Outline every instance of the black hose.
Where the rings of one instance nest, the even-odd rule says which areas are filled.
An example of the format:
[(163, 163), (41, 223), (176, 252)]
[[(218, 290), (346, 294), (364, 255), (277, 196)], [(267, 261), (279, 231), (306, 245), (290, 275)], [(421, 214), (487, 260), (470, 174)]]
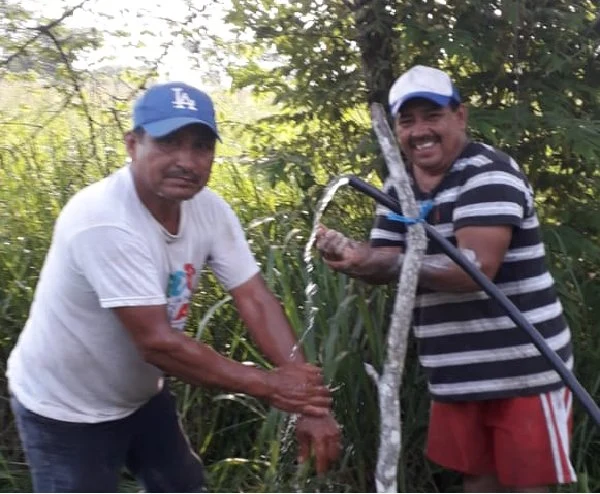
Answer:
[[(544, 356), (584, 407), (596, 424), (600, 427), (600, 409), (555, 351), (549, 348), (544, 339), (534, 326), (524, 317), (516, 306), (472, 263), (455, 247), (447, 240), (432, 226), (424, 222), (424, 228), (429, 237), (439, 244), (445, 253), (477, 282), (483, 290), (500, 304), (514, 323), (527, 333), (540, 353)], [(401, 206), (393, 198), (356, 177), (352, 176), (349, 179), (349, 185), (371, 197), (384, 206), (397, 213), (402, 214)]]

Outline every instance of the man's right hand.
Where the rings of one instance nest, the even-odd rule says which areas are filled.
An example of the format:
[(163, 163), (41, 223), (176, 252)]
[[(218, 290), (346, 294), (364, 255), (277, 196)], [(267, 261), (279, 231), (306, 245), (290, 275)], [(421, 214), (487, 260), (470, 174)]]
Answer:
[(369, 255), (369, 245), (350, 239), (334, 229), (329, 229), (322, 225), (319, 225), (316, 235), (316, 241), (315, 246), (322, 256), (326, 264), (333, 269), (351, 275), (356, 274), (356, 270), (365, 262)]
[(303, 363), (289, 363), (269, 371), (266, 380), (269, 391), (265, 398), (275, 407), (287, 412), (317, 417), (322, 417), (329, 413), (332, 400), (328, 388), (324, 385), (320, 369), (312, 365)]

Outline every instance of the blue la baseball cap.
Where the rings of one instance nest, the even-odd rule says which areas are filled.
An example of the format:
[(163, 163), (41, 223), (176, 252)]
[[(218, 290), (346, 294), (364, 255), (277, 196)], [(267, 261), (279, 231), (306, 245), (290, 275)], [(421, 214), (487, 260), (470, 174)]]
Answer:
[(423, 98), (433, 102), (443, 107), (448, 106), (451, 102), (460, 103), (461, 101), (460, 95), (449, 76), (444, 72), (438, 69), (421, 65), (416, 65), (400, 76), (391, 87), (389, 94), (389, 103), (392, 116), (396, 115), (404, 103), (411, 99), (418, 98)]
[(165, 136), (187, 125), (194, 124), (204, 125), (211, 129), (217, 139), (221, 140), (218, 133), (213, 102), (207, 94), (196, 88), (181, 82), (171, 82), (152, 86), (138, 98), (134, 105), (133, 112), (133, 128), (143, 128), (151, 137), (158, 138)]

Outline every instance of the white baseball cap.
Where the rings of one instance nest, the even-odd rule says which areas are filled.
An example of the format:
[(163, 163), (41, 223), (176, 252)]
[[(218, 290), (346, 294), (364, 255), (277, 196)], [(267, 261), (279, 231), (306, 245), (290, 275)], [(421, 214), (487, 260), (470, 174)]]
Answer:
[(423, 98), (431, 101), (441, 106), (448, 106), (452, 100), (457, 103), (461, 102), (459, 93), (449, 76), (444, 72), (438, 69), (421, 65), (416, 65), (400, 76), (395, 82), (391, 88), (389, 94), (389, 102), (391, 114), (395, 116), (403, 104), (407, 101), (414, 98)]

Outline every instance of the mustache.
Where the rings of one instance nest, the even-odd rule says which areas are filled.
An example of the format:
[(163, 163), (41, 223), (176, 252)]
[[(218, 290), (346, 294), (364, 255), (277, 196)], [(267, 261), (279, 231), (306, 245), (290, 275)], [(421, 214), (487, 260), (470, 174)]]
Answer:
[(416, 147), (419, 143), (425, 142), (432, 141), (437, 143), (441, 141), (441, 137), (439, 134), (432, 132), (432, 133), (426, 136), (422, 136), (416, 137), (411, 136), (408, 141), (409, 146), (412, 148)]
[(194, 172), (186, 169), (179, 166), (174, 166), (169, 169), (165, 175), (168, 178), (180, 178), (197, 183), (201, 182), (201, 177)]

